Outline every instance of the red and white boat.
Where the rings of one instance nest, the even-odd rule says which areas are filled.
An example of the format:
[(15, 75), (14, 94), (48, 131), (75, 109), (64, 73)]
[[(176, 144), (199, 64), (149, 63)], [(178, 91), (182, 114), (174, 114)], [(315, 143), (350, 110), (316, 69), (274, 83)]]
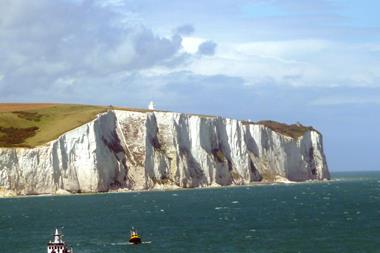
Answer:
[(54, 240), (49, 242), (47, 246), (47, 253), (73, 253), (73, 249), (64, 241), (63, 240), (63, 234), (59, 232), (58, 228), (56, 228), (53, 237), (54, 235)]

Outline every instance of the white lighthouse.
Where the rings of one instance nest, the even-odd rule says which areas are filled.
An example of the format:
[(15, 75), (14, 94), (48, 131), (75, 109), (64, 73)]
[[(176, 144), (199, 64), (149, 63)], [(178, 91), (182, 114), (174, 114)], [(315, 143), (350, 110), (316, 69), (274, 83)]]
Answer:
[(155, 103), (152, 101), (151, 100), (148, 106), (148, 109), (151, 110), (155, 110)]
[(58, 227), (57, 229), (56, 227), (54, 235), (54, 240), (49, 242), (47, 246), (47, 253), (73, 253), (73, 251), (63, 240), (63, 234), (59, 233)]

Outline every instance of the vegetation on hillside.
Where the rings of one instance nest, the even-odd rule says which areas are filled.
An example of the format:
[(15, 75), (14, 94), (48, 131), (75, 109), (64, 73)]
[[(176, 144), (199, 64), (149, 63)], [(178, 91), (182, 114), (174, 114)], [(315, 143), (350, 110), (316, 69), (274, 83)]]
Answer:
[[(153, 111), (151, 110), (134, 108), (105, 106), (78, 105), (72, 104), (0, 104), (0, 147), (33, 147), (44, 144), (57, 138), (64, 133), (82, 125), (94, 119), (96, 115), (111, 109), (139, 112), (144, 113)], [(243, 121), (243, 124), (261, 124), (279, 133), (293, 138), (297, 138), (304, 135), (304, 133), (310, 130), (315, 130), (311, 127), (307, 127), (300, 124), (295, 124), (289, 125), (273, 121), (267, 121), (251, 122)], [(214, 155), (221, 160), (222, 154), (217, 152)], [(198, 115), (202, 117), (214, 117), (206, 115)]]
[(313, 127), (308, 126), (304, 126), (300, 124), (294, 124), (288, 125), (286, 124), (268, 120), (266, 121), (260, 121), (256, 123), (261, 124), (269, 128), (274, 131), (287, 136), (294, 138), (298, 138), (302, 136), (308, 131), (315, 130)]
[(64, 133), (92, 120), (100, 113), (106, 111), (107, 107), (79, 105), (59, 104), (0, 104), (0, 146), (5, 147), (34, 147), (48, 142), (57, 138)]

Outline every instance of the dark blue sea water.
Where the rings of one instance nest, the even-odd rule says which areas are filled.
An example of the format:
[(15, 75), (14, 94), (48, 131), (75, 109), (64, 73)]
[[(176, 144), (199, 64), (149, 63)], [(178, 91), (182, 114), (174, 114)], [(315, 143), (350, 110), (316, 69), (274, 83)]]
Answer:
[[(73, 246), (76, 253), (161, 252), (255, 252), (259, 253), (280, 252), (380, 252), (380, 172), (360, 173), (335, 173), (333, 182), (309, 183), (290, 185), (271, 185), (209, 189), (199, 189), (164, 192), (123, 193), (50, 197), (35, 197), (0, 199), (0, 253), (35, 253), (46, 252), (46, 244), (56, 226), (64, 226), (65, 239)], [(130, 226), (138, 228), (147, 244), (135, 246), (127, 244)]]

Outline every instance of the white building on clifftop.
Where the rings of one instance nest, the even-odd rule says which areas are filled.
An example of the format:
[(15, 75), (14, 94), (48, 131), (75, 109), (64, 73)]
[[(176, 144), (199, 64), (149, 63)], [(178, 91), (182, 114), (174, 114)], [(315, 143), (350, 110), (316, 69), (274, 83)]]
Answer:
[(152, 101), (151, 100), (148, 106), (148, 109), (151, 110), (155, 110), (155, 103)]

